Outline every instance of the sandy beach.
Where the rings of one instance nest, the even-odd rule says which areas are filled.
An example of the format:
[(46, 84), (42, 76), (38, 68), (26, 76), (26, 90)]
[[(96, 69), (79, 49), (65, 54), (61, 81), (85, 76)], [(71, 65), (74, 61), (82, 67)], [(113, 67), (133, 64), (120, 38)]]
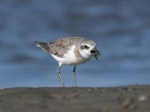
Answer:
[(85, 112), (136, 112), (148, 112), (150, 109), (150, 85), (135, 85), (131, 86), (115, 87), (100, 88), (102, 87), (94, 88), (73, 88), (75, 87), (67, 88), (56, 87), (28, 88), (15, 88), (1, 89), (0, 92), (0, 112), (53, 112)]

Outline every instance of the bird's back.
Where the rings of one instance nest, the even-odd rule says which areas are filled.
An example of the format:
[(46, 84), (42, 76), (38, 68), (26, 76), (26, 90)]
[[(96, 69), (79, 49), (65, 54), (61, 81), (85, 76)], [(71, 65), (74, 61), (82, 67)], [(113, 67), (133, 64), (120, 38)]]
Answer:
[(67, 54), (68, 49), (73, 45), (75, 45), (79, 46), (82, 41), (85, 41), (85, 39), (81, 37), (67, 37), (65, 38), (61, 38), (55, 41), (51, 42), (40, 42), (36, 41), (36, 45), (39, 47), (40, 47), (49, 53), (55, 55), (59, 57), (63, 57), (66, 52)]

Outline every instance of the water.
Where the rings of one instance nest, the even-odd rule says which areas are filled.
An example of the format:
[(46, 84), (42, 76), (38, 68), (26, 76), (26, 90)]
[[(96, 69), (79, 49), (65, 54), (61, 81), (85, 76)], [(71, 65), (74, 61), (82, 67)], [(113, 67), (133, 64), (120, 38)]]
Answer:
[[(81, 36), (97, 41), (97, 47), (102, 53), (99, 62), (94, 59), (85, 64), (77, 66), (77, 80), (78, 86), (89, 87), (107, 87), (127, 85), (138, 84), (150, 84), (150, 50), (149, 52), (150, 44), (150, 13), (149, 0), (110, 0), (107, 1), (103, 0), (96, 1), (88, 0), (65, 1), (59, 0), (52, 1), (46, 0), (1, 0), (0, 3), (0, 88), (21, 87), (52, 87), (61, 86), (60, 82), (56, 74), (57, 64), (55, 60), (45, 52), (34, 46), (34, 40), (45, 41), (51, 41), (61, 37), (72, 35)], [(71, 73), (72, 67), (64, 66), (61, 70), (64, 81), (66, 86), (73, 86), (73, 81)]]

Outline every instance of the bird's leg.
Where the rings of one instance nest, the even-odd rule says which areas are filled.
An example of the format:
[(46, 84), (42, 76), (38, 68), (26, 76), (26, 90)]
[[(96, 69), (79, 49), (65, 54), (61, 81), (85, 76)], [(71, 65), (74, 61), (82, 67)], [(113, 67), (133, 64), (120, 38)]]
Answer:
[(76, 74), (75, 69), (76, 71), (76, 65), (75, 65), (72, 72), (73, 74), (74, 86), (75, 87), (77, 87)]
[(62, 86), (63, 88), (64, 86), (64, 82), (61, 76), (60, 71), (60, 65), (57, 70), (57, 74), (61, 82)]

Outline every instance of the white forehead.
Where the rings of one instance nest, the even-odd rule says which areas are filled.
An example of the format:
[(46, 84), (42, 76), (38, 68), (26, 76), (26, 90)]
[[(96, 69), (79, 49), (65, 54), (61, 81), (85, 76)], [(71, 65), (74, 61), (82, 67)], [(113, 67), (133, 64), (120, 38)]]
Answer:
[(94, 41), (89, 40), (87, 41), (86, 41), (80, 44), (82, 45), (86, 45), (90, 47), (90, 46), (94, 46), (95, 48), (96, 44)]

